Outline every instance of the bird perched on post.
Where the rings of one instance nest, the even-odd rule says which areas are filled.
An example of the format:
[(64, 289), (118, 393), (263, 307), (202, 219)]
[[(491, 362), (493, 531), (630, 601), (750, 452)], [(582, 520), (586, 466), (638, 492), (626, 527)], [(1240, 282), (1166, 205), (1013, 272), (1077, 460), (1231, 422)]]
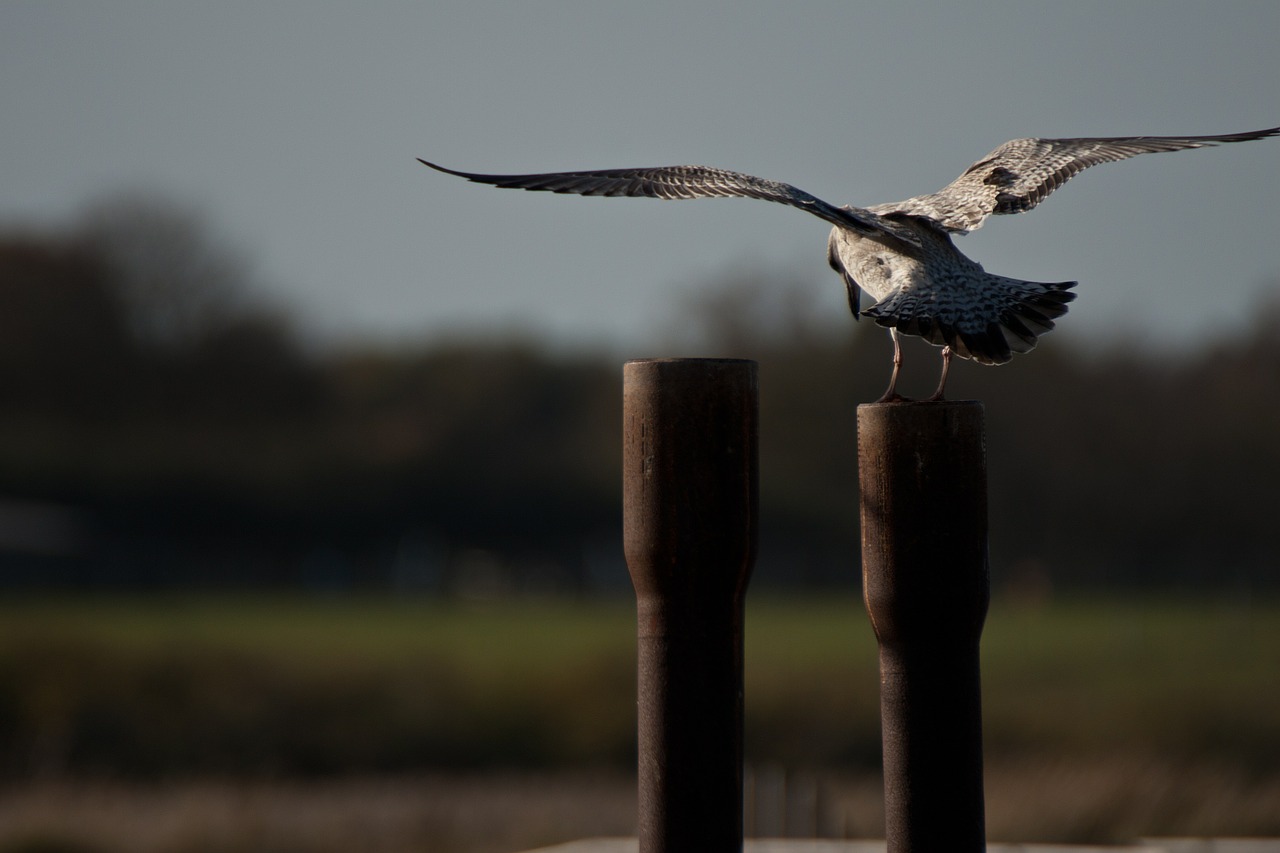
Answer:
[[(507, 188), (585, 195), (685, 199), (715, 197), (744, 197), (786, 204), (812, 214), (833, 224), (828, 243), (828, 263), (843, 278), (853, 316), (867, 315), (889, 330), (895, 348), (890, 383), (881, 401), (903, 400), (895, 390), (902, 360), (899, 334), (919, 336), (942, 349), (942, 374), (931, 400), (942, 399), (952, 354), (984, 364), (1005, 364), (1014, 352), (1028, 352), (1067, 310), (1076, 282), (1032, 282), (992, 274), (957, 249), (950, 236), (979, 229), (989, 216), (1028, 212), (1066, 181), (1088, 167), (1148, 153), (1167, 152), (1280, 135), (1280, 127), (1245, 133), (1210, 136), (1014, 139), (999, 146), (938, 192), (871, 207), (835, 206), (789, 184), (706, 166), (678, 166), (525, 174), (481, 174), (457, 171), (420, 159), (425, 166), (476, 182)], [(863, 291), (875, 302), (865, 309), (860, 306)]]

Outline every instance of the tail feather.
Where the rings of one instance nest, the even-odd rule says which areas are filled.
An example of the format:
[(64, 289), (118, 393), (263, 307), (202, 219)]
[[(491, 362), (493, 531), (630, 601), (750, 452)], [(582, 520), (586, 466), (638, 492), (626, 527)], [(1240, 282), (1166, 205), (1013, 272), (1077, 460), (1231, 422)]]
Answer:
[(1068, 304), (1077, 297), (1071, 290), (1078, 282), (1039, 283), (987, 274), (974, 288), (959, 290), (945, 298), (923, 299), (909, 291), (899, 291), (862, 312), (878, 324), (908, 335), (919, 336), (938, 346), (949, 346), (955, 355), (985, 364), (1001, 364), (1010, 360), (1013, 353), (1025, 353), (1034, 348), (1040, 336), (1054, 328), (1054, 320), (1066, 313)]

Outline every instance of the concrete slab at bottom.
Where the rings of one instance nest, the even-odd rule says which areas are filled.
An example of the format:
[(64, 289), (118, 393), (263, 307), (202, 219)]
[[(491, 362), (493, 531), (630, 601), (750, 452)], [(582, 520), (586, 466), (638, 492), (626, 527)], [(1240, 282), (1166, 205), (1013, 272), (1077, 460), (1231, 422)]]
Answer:
[[(988, 844), (987, 853), (1280, 853), (1280, 839), (1225, 838), (1221, 839), (1145, 839), (1135, 845), (1111, 846), (1029, 844)], [(886, 843), (882, 840), (853, 841), (780, 839), (746, 839), (743, 853), (886, 853)], [(576, 841), (527, 853), (638, 853), (639, 846), (636, 838), (599, 838)]]
[(1165, 853), (1280, 853), (1280, 838), (1166, 838), (1162, 839), (1143, 839), (1142, 844)]
[[(884, 841), (793, 840), (787, 839), (747, 839), (744, 843), (744, 853), (885, 853), (886, 845)], [(638, 839), (632, 838), (598, 838), (577, 841), (527, 852), (532, 853), (639, 853)]]

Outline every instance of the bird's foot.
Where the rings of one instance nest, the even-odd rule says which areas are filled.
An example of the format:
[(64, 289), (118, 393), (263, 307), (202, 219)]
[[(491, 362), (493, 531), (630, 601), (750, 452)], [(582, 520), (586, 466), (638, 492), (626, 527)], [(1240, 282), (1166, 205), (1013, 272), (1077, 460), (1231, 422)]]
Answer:
[(897, 393), (890, 391), (874, 402), (875, 404), (888, 403), (902, 403), (915, 402), (914, 400)]

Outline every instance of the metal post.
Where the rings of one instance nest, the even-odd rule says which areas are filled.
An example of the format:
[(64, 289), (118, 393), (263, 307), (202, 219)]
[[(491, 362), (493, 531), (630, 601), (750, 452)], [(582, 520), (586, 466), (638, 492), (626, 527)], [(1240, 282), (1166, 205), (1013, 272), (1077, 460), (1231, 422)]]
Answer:
[(735, 853), (742, 849), (743, 629), (745, 594), (756, 553), (758, 492), (756, 363), (742, 360), (666, 359), (627, 362), (624, 369), (624, 550), (637, 597), (638, 633), (639, 840), (641, 853)]
[(986, 475), (982, 404), (976, 402), (863, 404), (858, 411), (858, 429), (864, 598), (879, 645), (886, 826), (889, 853), (964, 853), (985, 850), (979, 651), (979, 641), (989, 602)]

